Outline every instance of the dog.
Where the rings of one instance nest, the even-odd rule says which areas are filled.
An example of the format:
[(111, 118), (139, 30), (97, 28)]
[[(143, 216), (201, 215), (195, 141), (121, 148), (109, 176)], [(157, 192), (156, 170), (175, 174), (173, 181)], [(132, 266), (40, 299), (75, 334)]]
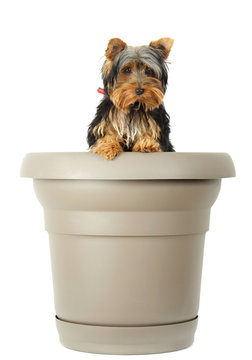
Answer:
[(172, 38), (162, 38), (156, 41), (152, 41), (148, 46), (140, 46), (136, 47), (128, 46), (125, 42), (118, 38), (114, 38), (109, 41), (105, 55), (106, 59), (102, 67), (102, 76), (104, 87), (104, 96), (97, 109), (95, 117), (88, 127), (87, 141), (91, 152), (97, 153), (109, 160), (114, 159), (119, 153), (124, 151), (143, 152), (170, 152), (175, 151), (169, 139), (170, 129), (170, 118), (166, 111), (162, 101), (167, 87), (168, 76), (167, 59), (174, 41)]

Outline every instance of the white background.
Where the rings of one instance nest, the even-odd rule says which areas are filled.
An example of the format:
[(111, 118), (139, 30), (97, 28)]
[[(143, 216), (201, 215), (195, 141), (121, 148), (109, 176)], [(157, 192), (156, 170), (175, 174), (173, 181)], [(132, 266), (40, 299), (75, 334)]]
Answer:
[(233, 158), (237, 172), (237, 178), (223, 180), (222, 189), (218, 199), (212, 210), (210, 229), (206, 241), (198, 328), (193, 346), (180, 352), (140, 357), (151, 359), (222, 359), (232, 357), (251, 359), (252, 284), (251, 207), (251, 95), (252, 73), (251, 35), (252, 31), (250, 1), (162, 1), (158, 0), (146, 1), (74, 1), (13, 1), (0, 1), (0, 52), (1, 180), (1, 250), (0, 254), (1, 296), (1, 342), (0, 351), (3, 359), (35, 359), (58, 358), (63, 359), (106, 358), (101, 355), (85, 354), (66, 349), (60, 345), (54, 321), (54, 305), (47, 234), (43, 229), (43, 212), (33, 192), (31, 179), (19, 179), (19, 170), (23, 157), (27, 152), (44, 151), (87, 151), (86, 134), (88, 125), (94, 116), (96, 107), (102, 96), (95, 91), (101, 86), (100, 69), (104, 60), (103, 55), (110, 37), (119, 37), (131, 45), (142, 45), (166, 36), (176, 39), (170, 55), (168, 92), (165, 97), (165, 106), (171, 117), (172, 140), (177, 151), (228, 152)]

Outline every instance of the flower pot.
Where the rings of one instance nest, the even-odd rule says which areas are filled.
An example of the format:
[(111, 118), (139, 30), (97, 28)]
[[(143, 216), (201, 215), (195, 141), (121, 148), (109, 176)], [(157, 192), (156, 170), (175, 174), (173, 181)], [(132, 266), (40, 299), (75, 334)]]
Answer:
[(210, 210), (218, 195), (222, 178), (235, 176), (234, 164), (227, 153), (123, 153), (113, 161), (109, 161), (93, 153), (30, 153), (24, 158), (20, 176), (33, 178), (35, 192), (44, 209), (45, 228), (49, 232), (57, 327), (62, 344), (69, 348), (81, 351), (112, 354), (139, 354), (165, 352), (184, 348), (192, 345), (197, 324), (205, 233), (209, 227)]

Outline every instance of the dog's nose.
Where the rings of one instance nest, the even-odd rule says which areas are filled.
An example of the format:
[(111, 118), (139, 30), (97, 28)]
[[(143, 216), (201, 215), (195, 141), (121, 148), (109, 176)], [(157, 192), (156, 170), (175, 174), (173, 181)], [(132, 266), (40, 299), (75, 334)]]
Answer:
[(144, 89), (140, 88), (136, 88), (135, 91), (136, 94), (138, 95), (142, 95), (144, 93)]

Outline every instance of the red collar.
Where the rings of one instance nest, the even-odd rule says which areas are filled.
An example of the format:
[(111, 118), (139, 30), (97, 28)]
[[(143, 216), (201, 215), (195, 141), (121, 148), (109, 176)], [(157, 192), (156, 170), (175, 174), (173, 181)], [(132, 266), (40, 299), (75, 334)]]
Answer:
[(104, 95), (105, 94), (104, 89), (100, 88), (99, 87), (97, 91), (99, 91), (97, 92)]

